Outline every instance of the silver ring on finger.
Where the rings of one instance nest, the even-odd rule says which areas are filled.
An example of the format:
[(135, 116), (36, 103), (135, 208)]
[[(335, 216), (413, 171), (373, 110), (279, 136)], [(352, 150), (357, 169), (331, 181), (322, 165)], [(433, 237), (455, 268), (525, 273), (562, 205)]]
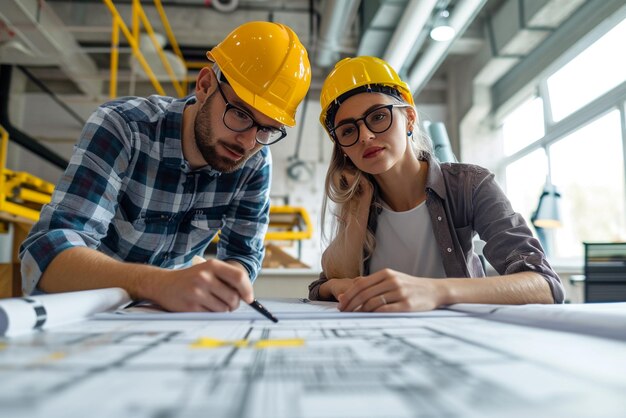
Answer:
[(387, 302), (385, 298), (384, 295), (380, 295), (380, 298), (384, 306), (385, 304), (386, 306)]

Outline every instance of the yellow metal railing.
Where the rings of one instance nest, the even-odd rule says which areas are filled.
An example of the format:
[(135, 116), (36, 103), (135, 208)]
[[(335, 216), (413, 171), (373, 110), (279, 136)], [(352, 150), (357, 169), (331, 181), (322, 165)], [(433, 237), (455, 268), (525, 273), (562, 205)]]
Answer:
[(270, 210), (269, 229), (265, 236), (265, 240), (285, 241), (311, 239), (313, 230), (311, 221), (307, 211), (303, 207), (283, 206), (271, 206)]
[[(148, 34), (178, 96), (183, 97), (187, 90), (187, 76), (179, 80), (173, 70), (160, 44), (156, 38), (153, 28), (144, 11), (139, 0), (132, 0), (132, 33), (127, 26), (114, 5), (112, 0), (103, 0), (112, 15), (112, 26), (110, 72), (109, 94), (111, 98), (117, 97), (117, 80), (119, 61), (120, 30), (130, 46), (133, 56), (137, 59), (158, 94), (165, 95), (165, 90), (150, 67), (139, 47), (139, 40), (142, 22), (144, 30)], [(175, 53), (188, 68), (174, 35), (160, 0), (153, 0), (160, 17), (168, 39)]]
[(28, 173), (22, 172), (16, 172), (6, 168), (6, 161), (8, 149), (8, 142), (9, 136), (7, 131), (0, 125), (1, 148), (0, 146), (0, 211), (15, 216), (25, 218), (31, 221), (36, 221), (39, 219), (40, 209), (42, 205), (50, 202), (52, 193), (54, 189), (54, 185)]
[[(265, 241), (299, 241), (312, 238), (313, 233), (313, 229), (311, 221), (307, 211), (304, 207), (282, 206), (271, 206), (270, 209), (268, 230), (265, 236)], [(214, 243), (219, 242), (219, 231), (212, 241)]]

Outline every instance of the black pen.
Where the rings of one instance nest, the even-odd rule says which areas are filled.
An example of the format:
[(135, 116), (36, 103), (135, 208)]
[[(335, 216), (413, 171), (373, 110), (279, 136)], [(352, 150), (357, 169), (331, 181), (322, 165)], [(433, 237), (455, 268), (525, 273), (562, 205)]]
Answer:
[(267, 318), (276, 323), (278, 322), (278, 319), (271, 313), (260, 303), (255, 299), (254, 299), (252, 303), (249, 304), (250, 306), (263, 315)]

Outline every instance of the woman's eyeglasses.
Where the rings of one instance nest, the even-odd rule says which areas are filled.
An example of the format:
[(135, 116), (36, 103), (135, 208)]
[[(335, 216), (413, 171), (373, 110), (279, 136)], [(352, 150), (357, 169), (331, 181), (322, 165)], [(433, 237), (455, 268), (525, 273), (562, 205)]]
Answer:
[(349, 147), (358, 142), (360, 133), (358, 122), (362, 121), (369, 130), (373, 133), (382, 133), (388, 130), (391, 126), (393, 122), (393, 113), (392, 111), (394, 107), (400, 108), (407, 107), (411, 105), (399, 104), (390, 104), (375, 108), (367, 112), (363, 117), (350, 121), (342, 123), (331, 130), (330, 133), (334, 140), (342, 147)]

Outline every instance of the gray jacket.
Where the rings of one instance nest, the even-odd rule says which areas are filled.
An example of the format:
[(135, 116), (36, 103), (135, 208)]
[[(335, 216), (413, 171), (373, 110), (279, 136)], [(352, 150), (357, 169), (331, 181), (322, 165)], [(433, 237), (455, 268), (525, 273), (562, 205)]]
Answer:
[[(564, 299), (564, 291), (560, 279), (548, 262), (541, 244), (533, 235), (522, 216), (514, 211), (508, 199), (496, 182), (493, 174), (486, 169), (476, 165), (456, 163), (439, 163), (430, 156), (426, 156), (429, 166), (426, 188), (427, 195), (426, 202), (447, 277), (456, 278), (464, 277), (471, 278), (486, 276), (482, 265), (473, 247), (473, 237), (477, 234), (486, 244), (483, 250), (483, 255), (500, 275), (504, 275), (527, 271), (533, 271), (542, 275), (550, 286), (555, 303), (562, 303)], [(327, 280), (323, 272), (318, 279), (309, 285), (309, 299), (320, 300), (319, 287)], [(380, 205), (373, 205), (378, 198), (375, 191), (368, 221), (368, 229), (375, 233), (376, 223)], [(364, 274), (370, 274), (367, 260), (364, 266)]]

